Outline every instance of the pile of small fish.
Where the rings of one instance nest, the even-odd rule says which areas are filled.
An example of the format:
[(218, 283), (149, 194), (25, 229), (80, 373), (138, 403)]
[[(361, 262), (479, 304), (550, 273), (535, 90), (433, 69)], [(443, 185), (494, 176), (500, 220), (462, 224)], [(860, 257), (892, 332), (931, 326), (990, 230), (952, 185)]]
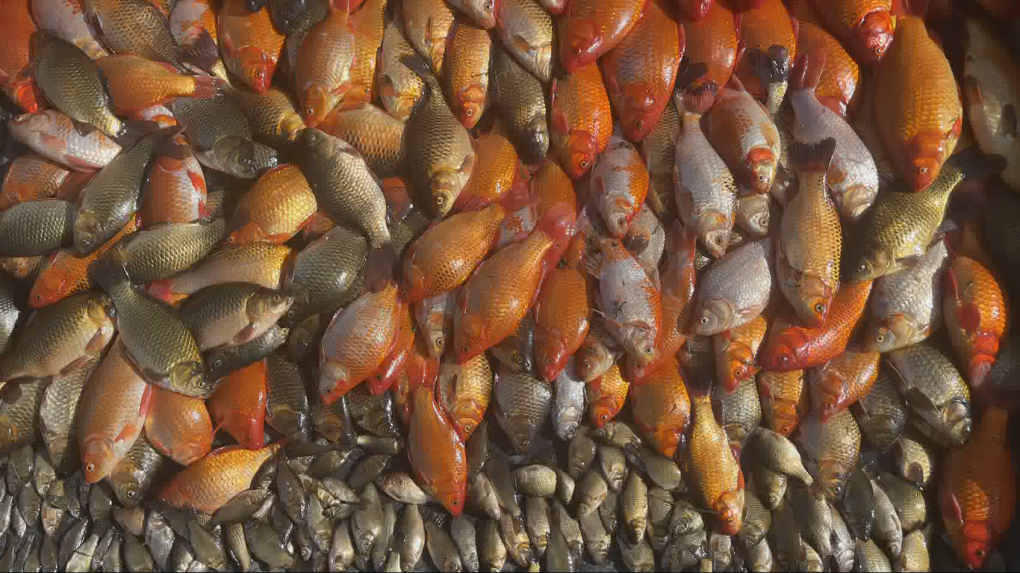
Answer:
[(421, 563), (441, 571), (618, 567), (629, 569), (909, 571), (1005, 565), (996, 548), (1013, 524), (1018, 497), (1009, 418), (1020, 402), (1020, 338), (1009, 335), (1011, 299), (1020, 294), (1020, 58), (1018, 5), (1005, 0), (0, 0), (0, 86), (4, 100), (0, 229), (0, 571), (413, 570)]

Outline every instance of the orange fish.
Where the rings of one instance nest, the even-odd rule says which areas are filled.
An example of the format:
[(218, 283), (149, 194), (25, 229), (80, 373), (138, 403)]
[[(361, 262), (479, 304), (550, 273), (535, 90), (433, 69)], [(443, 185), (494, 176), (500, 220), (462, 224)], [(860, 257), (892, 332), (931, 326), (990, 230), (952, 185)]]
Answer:
[[(365, 293), (335, 316), (325, 331), (320, 346), (320, 361), (319, 392), (324, 404), (330, 405), (378, 370), (383, 361), (392, 350), (398, 335), (404, 311), (404, 302), (399, 299), (397, 287), (391, 281), (381, 291)], [(370, 337), (365, 333), (373, 333)]]
[(163, 104), (176, 97), (208, 98), (217, 95), (219, 88), (227, 82), (212, 76), (185, 75), (179, 72), (170, 64), (157, 62), (133, 55), (117, 55), (103, 58), (96, 61), (104, 77), (109, 95), (112, 109), (117, 115), (129, 115), (150, 106)]
[(546, 215), (552, 208), (561, 203), (569, 205), (576, 213), (578, 199), (574, 185), (565, 172), (557, 162), (547, 159), (529, 180), (530, 194), (537, 202), (535, 206), (536, 218), (540, 219)]
[[(355, 24), (344, 2), (334, 1), (328, 16), (311, 29), (300, 46), (295, 74), (295, 85), (300, 104), (299, 111), (307, 127), (315, 128), (353, 87), (351, 74), (355, 58)], [(345, 5), (341, 9), (338, 4)]]
[(142, 194), (141, 209), (142, 226), (148, 227), (161, 223), (188, 223), (195, 222), (206, 215), (207, 187), (203, 169), (182, 135), (177, 135), (173, 140), (181, 157), (159, 153), (153, 159), (145, 189)]
[(261, 449), (264, 445), (264, 429), (266, 413), (268, 365), (267, 360), (263, 359), (233, 372), (221, 380), (220, 385), (208, 401), (208, 409), (214, 423), (229, 433), (242, 447), (252, 450)]
[(349, 108), (345, 105), (336, 106), (317, 128), (347, 142), (360, 152), (371, 170), (379, 177), (388, 177), (405, 170), (405, 158), (403, 146), (403, 137), (405, 129), (405, 122), (390, 115), (378, 107), (368, 104), (356, 104)]
[(282, 165), (265, 172), (250, 190), (243, 197), (236, 208), (232, 224), (233, 230), (225, 242), (233, 245), (259, 241), (281, 244), (287, 241), (303, 229), (318, 210), (315, 196), (300, 169), (293, 165)]
[(412, 392), (412, 413), (408, 431), (408, 458), (418, 482), (430, 493), (439, 499), (446, 510), (456, 517), (462, 512), (466, 495), (467, 465), (465, 446), (449, 418), (443, 411), (434, 395), (434, 386), (422, 386)]
[(973, 391), (977, 391), (994, 364), (1000, 345), (1000, 341), (1006, 334), (1008, 322), (1008, 309), (1002, 287), (996, 276), (978, 261), (966, 256), (958, 255), (953, 260), (946, 274), (946, 287), (943, 297), (943, 313), (952, 344), (961, 360), (966, 366), (967, 378)]
[(159, 451), (179, 464), (187, 466), (209, 453), (213, 438), (213, 425), (205, 402), (201, 399), (186, 396), (152, 385), (152, 403), (145, 422), (146, 435), (152, 445)]
[(686, 41), (685, 56), (690, 65), (703, 64), (707, 67), (707, 72), (686, 86), (689, 93), (706, 93), (705, 97), (706, 110), (714, 100), (714, 93), (720, 92), (728, 82), (733, 72), (736, 61), (738, 44), (734, 15), (727, 2), (721, 0), (712, 2), (704, 17), (694, 21), (683, 21)]
[(843, 116), (855, 107), (859, 99), (860, 69), (857, 63), (838, 40), (818, 25), (801, 20), (797, 29), (797, 50), (801, 53), (824, 53), (826, 65), (822, 71), (816, 91), (816, 96), (822, 104)]
[(21, 280), (29, 279), (35, 275), (37, 270), (42, 263), (44, 257), (40, 255), (32, 257), (0, 257), (0, 270), (12, 277)]
[(482, 421), (491, 399), (493, 384), (493, 374), (486, 355), (479, 355), (462, 364), (446, 361), (442, 363), (437, 383), (440, 400), (462, 442), (466, 443)]
[(707, 115), (705, 132), (709, 140), (732, 171), (735, 178), (755, 192), (761, 194), (768, 193), (776, 176), (781, 149), (779, 131), (767, 110), (747, 92), (737, 77), (733, 76), (725, 87), (721, 87), (715, 104)]
[(31, 38), (37, 29), (31, 15), (28, 0), (1, 0), (0, 11), (4, 17), (0, 27), (0, 87), (10, 100), (15, 103), (26, 113), (33, 113), (45, 107), (46, 100), (35, 82), (30, 51)]
[(372, 396), (380, 395), (391, 387), (397, 377), (403, 370), (403, 366), (412, 350), (415, 339), (415, 328), (413, 314), (410, 305), (404, 304), (401, 313), (400, 326), (391, 351), (384, 359), (378, 370), (365, 381)]
[(743, 382), (753, 377), (760, 369), (756, 361), (757, 351), (764, 339), (768, 328), (768, 321), (765, 316), (760, 315), (749, 322), (734, 328), (712, 336), (716, 359), (716, 367), (720, 382), (728, 393), (732, 393)]
[[(876, 118), (886, 151), (893, 159), (900, 173), (915, 192), (928, 188), (938, 175), (944, 162), (952, 153), (962, 132), (963, 110), (956, 81), (949, 63), (941, 48), (930, 37), (923, 21), (913, 17), (898, 19), (895, 42), (876, 73), (877, 98), (882, 104), (876, 106)], [(918, 85), (924, 85), (923, 91), (916, 89)]]
[(42, 266), (29, 293), (29, 304), (34, 308), (41, 308), (78, 293), (88, 291), (91, 285), (88, 270), (91, 263), (101, 257), (124, 237), (136, 231), (140, 227), (138, 217), (132, 217), (122, 230), (91, 254), (79, 257), (73, 249), (63, 249), (50, 256)]
[(174, 8), (171, 12), (168, 23), (172, 35), (177, 44), (194, 54), (200, 54), (206, 58), (207, 71), (224, 80), (229, 80), (225, 66), (220, 56), (220, 52), (217, 42), (217, 19), (214, 7), (222, 4), (213, 0), (176, 0)]
[(401, 3), (404, 17), (404, 29), (407, 40), (420, 56), (424, 58), (431, 67), (432, 72), (438, 76), (443, 76), (444, 55), (449, 41), (452, 36), (455, 20), (454, 14), (450, 6), (442, 0), (407, 0)]
[(73, 171), (36, 153), (26, 153), (15, 158), (7, 168), (0, 190), (0, 213), (20, 202), (54, 198), (75, 202), (78, 195), (94, 174), (94, 172), (79, 172)]
[(572, 179), (578, 179), (588, 172), (598, 155), (604, 151), (612, 131), (612, 121), (609, 98), (598, 65), (593, 62), (564, 77), (555, 77), (552, 82), (549, 107), (550, 129), (550, 139), (553, 155)]
[(731, 449), (727, 434), (715, 418), (710, 395), (695, 393), (693, 400), (693, 425), (689, 447), (688, 471), (701, 504), (715, 512), (719, 531), (725, 535), (735, 535), (741, 530), (744, 501), (744, 481), (737, 456)]
[(660, 116), (671, 99), (680, 61), (684, 54), (686, 41), (684, 32), (665, 5), (666, 0), (649, 0), (640, 20), (620, 44), (602, 58), (601, 63), (608, 92), (626, 137), (633, 142), (640, 142), (659, 121)]
[(690, 421), (691, 405), (676, 356), (669, 356), (661, 367), (641, 381), (630, 386), (631, 409), (636, 426), (656, 450), (669, 458), (673, 458)]
[(798, 426), (800, 421), (808, 415), (811, 407), (810, 399), (805, 380), (804, 370), (794, 370), (785, 372), (779, 372), (767, 371), (759, 373), (757, 380), (760, 400), (767, 427), (784, 436), (789, 437)]
[(682, 17), (687, 20), (696, 21), (704, 17), (708, 12), (715, 0), (676, 0)]
[(431, 356), (427, 348), (427, 343), (423, 337), (416, 333), (414, 344), (410, 353), (404, 364), (404, 369), (398, 376), (393, 387), (394, 402), (405, 428), (410, 422), (412, 404), (411, 395), (414, 389), (421, 387), (431, 387), (435, 384), (441, 367), (439, 357)]
[(454, 210), (463, 210), (468, 204), (477, 199), (481, 199), (485, 202), (498, 202), (505, 195), (510, 192), (515, 182), (519, 180), (521, 168), (518, 152), (502, 130), (498, 128), (492, 132), (473, 140), (476, 156), (475, 165), (470, 178), (458, 197), (454, 205)]
[(583, 66), (594, 61), (617, 46), (638, 22), (644, 10), (648, 0), (571, 0), (558, 20), (559, 57), (562, 65), (567, 73), (574, 73)]
[(454, 320), (455, 354), (458, 362), (463, 362), (480, 354), (514, 332), (520, 322), (534, 303), (542, 280), (555, 263), (564, 248), (574, 223), (574, 213), (567, 204), (553, 208), (538, 224), (533, 232), (525, 239), (501, 249), (478, 267), (459, 292)]
[(489, 104), (489, 65), (492, 40), (487, 30), (480, 28), (469, 22), (464, 17), (458, 16), (457, 23), (444, 58), (444, 71), (442, 80), (451, 108), (455, 115), (467, 129), (471, 129), (476, 125)]
[(190, 465), (176, 475), (160, 492), (158, 496), (159, 500), (173, 507), (180, 508), (193, 508), (202, 512), (213, 513), (239, 493), (251, 487), (252, 479), (265, 462), (274, 457), (282, 448), (282, 442), (275, 442), (257, 450), (249, 450), (236, 445), (217, 449), (198, 461)]
[(252, 13), (245, 8), (243, 0), (226, 0), (217, 16), (217, 30), (218, 42), (227, 69), (259, 94), (269, 89), (284, 43), (285, 37), (274, 29), (268, 10), (262, 10)]
[(901, 21), (893, 19), (891, 11), (893, 0), (813, 0), (816, 6), (836, 36), (849, 45), (856, 59), (865, 64), (873, 64), (882, 60), (894, 39), (894, 32)]
[(809, 370), (809, 375), (815, 407), (820, 418), (824, 421), (853, 404), (860, 398), (868, 394), (878, 377), (880, 354), (876, 352), (863, 352), (847, 351), (822, 366)]
[(843, 283), (836, 294), (825, 321), (820, 327), (803, 327), (789, 304), (784, 302), (782, 310), (776, 316), (760, 358), (760, 362), (765, 370), (786, 371), (808, 368), (821, 365), (842, 353), (845, 349), (856, 324), (862, 315), (872, 286), (872, 280), (853, 283)]
[(590, 180), (590, 191), (595, 204), (612, 237), (621, 240), (627, 235), (631, 221), (640, 210), (647, 195), (650, 178), (643, 160), (634, 145), (624, 138), (617, 123), (606, 150), (599, 156), (597, 165), (593, 168)]
[(588, 410), (590, 422), (595, 428), (601, 428), (607, 423), (615, 418), (622, 408), (627, 398), (630, 386), (630, 382), (624, 378), (618, 366), (614, 364), (603, 374), (586, 385), (586, 393), (588, 404)]
[(737, 24), (739, 38), (745, 50), (744, 54), (736, 64), (735, 73), (748, 91), (756, 98), (764, 101), (769, 95), (769, 86), (765, 85), (752, 63), (755, 58), (767, 58), (768, 62), (777, 64), (777, 72), (785, 69), (787, 73), (797, 54), (797, 41), (792, 20), (782, 0), (763, 0), (758, 7), (739, 13)]
[(582, 262), (584, 236), (579, 234), (571, 242), (560, 266), (550, 271), (542, 284), (534, 309), (535, 331), (535, 356), (540, 374), (548, 382), (553, 382), (564, 368), (568, 360), (577, 350), (585, 339), (591, 322), (594, 304), (594, 285), (591, 277), (585, 272)]
[[(368, 0), (363, 6), (351, 15), (352, 28), (357, 31), (354, 38), (354, 58), (350, 73), (351, 88), (343, 98), (343, 106), (354, 105), (361, 102), (372, 103), (376, 91), (375, 82), (378, 50), (381, 44), (385, 27), (384, 15), (388, 0)], [(351, 11), (356, 10), (352, 1)]]
[(984, 412), (980, 422), (967, 443), (950, 451), (945, 462), (940, 501), (943, 524), (959, 557), (968, 568), (974, 570), (983, 568), (996, 544), (1004, 537), (1013, 520), (1016, 502), (1017, 475), (1011, 455), (1007, 410), (990, 406)]
[(151, 404), (153, 386), (149, 385), (136, 371), (127, 359), (122, 341), (118, 337), (110, 350), (87, 380), (78, 403), (77, 434), (85, 480), (89, 483), (96, 483), (108, 475), (132, 447), (142, 430)]

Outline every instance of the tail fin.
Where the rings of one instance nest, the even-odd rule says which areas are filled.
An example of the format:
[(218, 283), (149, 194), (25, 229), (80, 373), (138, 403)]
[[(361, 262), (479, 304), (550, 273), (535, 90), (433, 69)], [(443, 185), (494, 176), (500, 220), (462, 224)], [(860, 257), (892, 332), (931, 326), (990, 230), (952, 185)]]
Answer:
[(102, 289), (108, 293), (124, 283), (129, 283), (130, 281), (122, 251), (118, 248), (112, 248), (105, 256), (94, 261), (89, 268), (89, 275)]
[(781, 83), (790, 79), (790, 58), (788, 50), (782, 45), (773, 45), (765, 51), (755, 48), (748, 51), (748, 62), (752, 70), (761, 80), (765, 85)]
[(810, 53), (801, 53), (797, 55), (793, 69), (790, 74), (790, 88), (795, 91), (810, 89), (815, 89), (819, 82), (825, 67), (826, 61), (825, 51), (817, 50)]
[(189, 46), (181, 49), (184, 62), (187, 67), (196, 69), (207, 72), (211, 72), (220, 59), (220, 53), (217, 44), (208, 31), (203, 29), (200, 33), (198, 39)]
[(1007, 163), (1005, 158), (1001, 155), (985, 154), (981, 152), (976, 144), (964, 150), (954, 154), (947, 160), (946, 164), (951, 165), (962, 172), (965, 177), (979, 177), (998, 173), (1004, 169)]
[(218, 94), (220, 89), (225, 83), (222, 79), (212, 76), (193, 76), (195, 83), (192, 93), (190, 97), (197, 99), (204, 99), (213, 97)]
[(798, 142), (792, 144), (790, 150), (791, 158), (798, 171), (827, 171), (830, 162), (835, 149), (836, 143), (835, 139), (830, 137), (814, 144), (805, 144)]
[(574, 210), (568, 203), (559, 203), (550, 208), (547, 212), (537, 224), (535, 230), (540, 231), (547, 235), (557, 242), (566, 242), (573, 234), (576, 217)]
[(426, 85), (426, 90), (439, 90), (438, 81), (435, 74), (427, 61), (416, 53), (415, 55), (406, 55), (401, 57), (400, 61), (423, 80)]
[(398, 258), (391, 242), (379, 248), (371, 251), (366, 262), (365, 273), (365, 280), (366, 290), (373, 292), (379, 292), (390, 282), (394, 280), (402, 265), (397, 265)]
[(707, 112), (715, 100), (719, 87), (715, 81), (710, 80), (700, 85), (695, 87), (695, 83), (708, 73), (708, 66), (704, 63), (691, 63), (688, 57), (684, 57), (681, 62), (674, 94), (674, 99), (678, 109), (682, 112), (688, 110), (694, 113), (701, 114)]

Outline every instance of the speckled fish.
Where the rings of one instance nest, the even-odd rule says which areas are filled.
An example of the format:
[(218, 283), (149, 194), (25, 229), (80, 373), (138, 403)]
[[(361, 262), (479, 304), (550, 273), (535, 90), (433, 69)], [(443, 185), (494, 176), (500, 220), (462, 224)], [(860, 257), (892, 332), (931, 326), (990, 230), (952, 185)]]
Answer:
[(696, 230), (700, 243), (716, 258), (722, 257), (726, 251), (733, 226), (737, 197), (734, 177), (729, 168), (710, 143), (701, 127), (701, 116), (711, 105), (713, 100), (707, 96), (715, 94), (710, 90), (703, 90), (692, 103), (691, 112), (679, 98), (675, 98), (676, 108), (685, 110), (681, 113), (681, 130), (675, 146), (675, 161), (673, 176), (677, 208), (682, 221)]
[(284, 42), (284, 36), (277, 32), (272, 24), (268, 9), (250, 13), (242, 5), (242, 0), (228, 0), (217, 14), (217, 39), (227, 70), (240, 79), (250, 88), (258, 92), (264, 92), (269, 88)]
[(284, 165), (275, 168), (264, 174), (240, 201), (233, 215), (230, 226), (232, 230), (225, 241), (229, 244), (235, 245), (258, 241), (282, 244), (298, 233), (309, 221), (316, 211), (318, 203), (310, 185), (300, 169), (294, 165)]
[(807, 368), (820, 365), (837, 356), (845, 350), (851, 335), (863, 312), (871, 290), (872, 280), (854, 283), (843, 283), (837, 292), (824, 323), (818, 327), (808, 327), (801, 325), (792, 308), (787, 305), (778, 311), (758, 360), (765, 370), (787, 371)]
[[(962, 130), (963, 110), (957, 85), (948, 61), (939, 46), (929, 36), (924, 23), (920, 18), (905, 17), (898, 19), (896, 26), (897, 41), (892, 43), (890, 51), (879, 67), (876, 80), (878, 98), (888, 104), (876, 106), (876, 121), (886, 147), (896, 162), (900, 175), (906, 179), (910, 190), (923, 191), (933, 184), (942, 168), (943, 163), (953, 152)], [(927, 88), (923, 94), (910, 89), (922, 81)]]
[(735, 76), (719, 93), (715, 104), (707, 115), (706, 134), (709, 140), (740, 182), (759, 193), (767, 193), (775, 178), (780, 150), (779, 133), (766, 109), (749, 94)]
[(55, 199), (20, 203), (0, 214), (0, 235), (4, 243), (0, 250), (0, 254), (6, 257), (17, 257), (40, 256), (72, 245), (73, 239), (74, 203)]
[(966, 39), (962, 85), (968, 120), (978, 144), (986, 153), (1003, 155), (1007, 160), (1007, 166), (1001, 175), (1003, 180), (1015, 189), (1020, 183), (1020, 161), (1018, 161), (1017, 130), (1012, 126), (1016, 125), (1017, 115), (1016, 109), (1020, 104), (1020, 71), (1012, 57), (983, 21), (970, 18), (965, 21)]
[(598, 158), (590, 179), (590, 192), (594, 197), (595, 204), (612, 237), (620, 239), (626, 236), (631, 221), (641, 208), (648, 191), (649, 177), (643, 162), (634, 145), (625, 139), (618, 128), (610, 138), (606, 149)]
[(411, 0), (403, 4), (404, 28), (405, 36), (410, 44), (429, 65), (433, 73), (439, 76), (443, 75), (444, 56), (448, 42), (453, 32), (455, 17), (451, 7), (441, 0)]
[(328, 16), (311, 28), (303, 40), (299, 49), (295, 77), (295, 85), (300, 105), (299, 109), (307, 127), (316, 127), (352, 87), (351, 76), (352, 66), (355, 60), (355, 27), (346, 2), (333, 2)]
[(772, 286), (772, 239), (763, 239), (742, 246), (728, 253), (708, 270), (698, 282), (698, 293), (692, 316), (691, 328), (694, 333), (703, 336), (715, 334), (747, 324), (761, 314), (768, 302)]
[(86, 0), (83, 4), (86, 18), (91, 27), (110, 50), (120, 54), (131, 54), (148, 59), (170, 63), (179, 70), (185, 69), (184, 61), (187, 55), (183, 49), (175, 43), (169, 28), (166, 14), (153, 4), (145, 0)]
[(709, 394), (696, 394), (692, 400), (694, 420), (688, 451), (690, 457), (688, 467), (691, 473), (694, 489), (702, 505), (716, 512), (716, 522), (723, 534), (734, 535), (741, 530), (744, 502), (744, 480), (736, 454), (731, 451), (728, 437), (723, 428), (716, 420)]
[[(499, 202), (517, 187), (521, 187), (520, 159), (516, 150), (506, 135), (502, 123), (496, 123), (492, 131), (473, 140), (476, 156), (476, 167), (454, 206), (455, 210), (464, 211), (485, 203)], [(535, 176), (532, 177), (533, 185), (538, 185), (534, 181)], [(516, 203), (515, 207), (524, 203)]]
[(729, 392), (734, 391), (741, 382), (752, 379), (760, 369), (756, 361), (757, 351), (764, 339), (768, 326), (768, 322), (764, 316), (760, 315), (754, 319), (740, 326), (724, 331), (713, 336), (713, 346), (716, 358), (716, 368), (721, 385)]
[(445, 509), (455, 516), (461, 515), (466, 495), (466, 456), (463, 443), (452, 424), (435, 397), (433, 388), (422, 387), (413, 390), (413, 412), (409, 429), (408, 456), (418, 481), (425, 486), (426, 490), (439, 498)]
[(913, 572), (930, 571), (931, 569), (929, 550), (929, 543), (923, 530), (916, 530), (904, 535), (902, 549), (900, 555), (893, 564), (896, 571)]
[(145, 422), (146, 435), (152, 445), (162, 453), (179, 464), (186, 466), (198, 460), (210, 451), (213, 438), (213, 425), (207, 408), (203, 400), (186, 396), (157, 387), (153, 387), (150, 407)]
[(410, 116), (412, 109), (423, 96), (425, 91), (425, 81), (401, 60), (405, 57), (415, 57), (415, 51), (405, 38), (402, 29), (402, 24), (399, 17), (386, 23), (382, 42), (379, 53), (376, 71), (376, 81), (383, 108), (396, 119), (403, 121)]
[(107, 51), (93, 35), (84, 16), (81, 2), (62, 0), (31, 0), (31, 11), (35, 22), (41, 30), (45, 30), (76, 46), (94, 60), (108, 55)]
[(812, 387), (812, 394), (817, 414), (824, 420), (845, 409), (869, 392), (877, 380), (880, 355), (876, 352), (867, 352), (847, 351), (823, 365), (809, 370), (809, 380)]
[(627, 139), (634, 142), (640, 142), (658, 122), (663, 109), (670, 102), (679, 66), (685, 47), (685, 36), (663, 0), (650, 0), (646, 4), (643, 14), (631, 32), (600, 61), (606, 80), (606, 87)]
[(908, 410), (898, 392), (891, 372), (886, 369), (880, 369), (877, 378), (867, 393), (859, 397), (857, 406), (853, 411), (865, 440), (878, 451), (886, 451), (896, 443), (906, 427)]
[(297, 139), (299, 132), (307, 126), (295, 107), (295, 103), (287, 93), (277, 88), (271, 88), (262, 93), (257, 93), (249, 90), (232, 88), (225, 92), (235, 101), (246, 117), (255, 139), (267, 145), (282, 146), (292, 143)]
[(81, 135), (70, 118), (56, 110), (51, 109), (29, 114), (19, 115), (7, 122), (7, 129), (14, 138), (47, 158), (78, 171), (92, 172), (109, 164), (121, 151), (121, 146), (99, 130), (94, 130), (86, 135)]
[(361, 285), (359, 279), (363, 273), (368, 246), (362, 235), (355, 230), (342, 225), (338, 225), (306, 247), (293, 258), (285, 280), (287, 288), (295, 294), (295, 304), (286, 320), (293, 322), (320, 311), (333, 312), (361, 295)]
[(186, 51), (200, 55), (202, 59), (205, 70), (224, 80), (228, 80), (226, 68), (220, 57), (219, 48), (217, 44), (217, 24), (216, 13), (211, 0), (177, 0), (171, 13), (168, 22), (171, 33), (175, 41)]
[(172, 507), (181, 508), (191, 507), (199, 511), (214, 512), (239, 493), (250, 487), (252, 479), (264, 463), (275, 456), (281, 448), (280, 442), (275, 442), (259, 450), (247, 450), (239, 446), (219, 448), (177, 474), (158, 494), (158, 499)]
[(566, 72), (572, 73), (584, 65), (594, 61), (607, 53), (619, 44), (635, 26), (643, 14), (647, 0), (614, 0), (610, 2), (603, 2), (588, 0), (571, 1), (558, 21), (559, 59), (560, 63)]
[[(476, 125), (488, 106), (489, 66), (492, 39), (487, 31), (461, 18), (457, 22), (447, 48), (448, 53), (444, 59), (445, 68), (442, 79), (445, 90), (454, 112), (465, 128), (470, 129)], [(493, 5), (493, 0), (478, 0), (474, 3), (486, 2)]]
[(929, 486), (934, 472), (936, 461), (936, 450), (925, 440), (915, 432), (911, 431), (899, 438), (893, 446), (892, 451), (894, 466), (898, 474), (908, 481), (922, 488)]
[(596, 157), (604, 151), (610, 140), (611, 129), (611, 115), (609, 99), (599, 68), (595, 63), (591, 63), (564, 77), (553, 78), (550, 94), (549, 108), (551, 148), (568, 175), (575, 180), (581, 177), (596, 163)]
[(691, 65), (704, 64), (707, 68), (699, 73), (690, 86), (692, 93), (704, 93), (706, 100), (700, 111), (707, 111), (715, 101), (717, 95), (728, 82), (734, 70), (737, 59), (738, 45), (737, 28), (733, 11), (729, 2), (693, 0), (702, 4), (701, 17), (691, 19), (689, 15), (684, 16), (689, 19), (683, 23), (686, 39), (685, 55)]
[(728, 393), (721, 387), (715, 388), (715, 396), (720, 406), (720, 421), (732, 445), (737, 448), (742, 448), (760, 424), (762, 415), (761, 405), (754, 379), (750, 378), (741, 382), (733, 392)]
[(510, 139), (520, 151), (524, 163), (539, 164), (548, 152), (550, 141), (545, 94), (542, 83), (511, 57), (507, 50), (501, 47), (494, 47), (491, 68), (494, 100), (501, 115), (506, 121)]
[(946, 275), (945, 293), (943, 300), (943, 313), (951, 341), (961, 362), (965, 365), (969, 387), (979, 392), (985, 378), (991, 370), (999, 350), (999, 341), (1004, 335), (1007, 327), (1008, 313), (1003, 291), (994, 273), (979, 262), (963, 254), (953, 258)]
[[(2, 398), (5, 406), (0, 416), (0, 430), (3, 436), (0, 440), (0, 452), (9, 455), (20, 447), (30, 447), (36, 440), (38, 435), (37, 426), (39, 422), (39, 409), (45, 388), (45, 380), (24, 380), (18, 383), (6, 384), (3, 388)], [(33, 522), (37, 519), (39, 510), (39, 498), (32, 486), (26, 488), (35, 499), (35, 517), (31, 517), (31, 508), (20, 501), (25, 495), (18, 496), (18, 503), (20, 511), (29, 515), (29, 519)]]
[(213, 421), (237, 440), (239, 444), (249, 449), (261, 449), (264, 445), (264, 426), (266, 410), (268, 367), (266, 360), (262, 360), (230, 373), (208, 401), (209, 413)]
[(462, 364), (444, 362), (439, 374), (437, 390), (440, 402), (462, 441), (466, 443), (481, 422), (488, 407), (492, 392), (493, 376), (487, 358), (480, 355)]
[(817, 482), (820, 489), (829, 501), (837, 501), (842, 497), (850, 471), (856, 463), (860, 449), (860, 431), (852, 414), (845, 410), (824, 421), (816, 416), (810, 416), (802, 422), (799, 443), (804, 455), (804, 464)]
[(912, 419), (913, 424), (928, 437), (944, 444), (960, 445), (967, 442), (971, 432), (972, 422), (970, 403), (970, 391), (959, 372), (949, 359), (936, 348), (926, 343), (916, 345), (888, 353), (889, 363), (899, 377), (898, 387), (907, 405), (918, 416)]
[(864, 348), (870, 351), (886, 352), (921, 342), (935, 331), (942, 320), (943, 280), (950, 261), (948, 246), (944, 239), (935, 241), (913, 266), (879, 278), (874, 283), (874, 295), (868, 309), (869, 317), (864, 336)]
[(496, 36), (517, 61), (542, 82), (547, 84), (553, 76), (554, 24), (550, 15), (540, 4), (540, 0), (499, 0), (494, 31)]
[(806, 387), (804, 370), (794, 370), (786, 372), (775, 372), (771, 371), (759, 372), (757, 380), (760, 400), (764, 415), (769, 428), (779, 434), (788, 438), (809, 413), (811, 406), (810, 397)]
[(89, 292), (73, 296), (37, 311), (21, 331), (16, 341), (6, 354), (0, 356), (0, 380), (6, 381), (24, 377), (29, 378), (43, 378), (71, 372), (77, 367), (100, 356), (114, 335), (113, 322), (114, 310), (109, 297), (101, 293)]
[(526, 452), (549, 414), (552, 404), (552, 389), (549, 384), (526, 373), (514, 373), (502, 365), (496, 374), (494, 384), (495, 416), (500, 425), (510, 438), (515, 449), (520, 452)]
[(185, 127), (185, 135), (196, 156), (204, 166), (244, 179), (254, 179), (256, 175), (256, 158), (252, 132), (247, 119), (239, 106), (224, 93), (214, 97), (202, 99), (182, 98), (174, 100), (170, 106), (176, 120)]
[(86, 384), (78, 404), (78, 443), (86, 482), (95, 483), (108, 475), (132, 446), (142, 431), (151, 403), (152, 389), (134, 369), (128, 360), (122, 342), (116, 342), (110, 354), (104, 358)]
[(655, 371), (644, 378), (641, 382), (632, 384), (629, 390), (630, 402), (636, 428), (646, 437), (654, 448), (667, 457), (673, 457), (684, 436), (690, 418), (691, 406), (678, 361), (671, 357)]
[(38, 409), (39, 414), (38, 425), (40, 433), (52, 464), (61, 475), (72, 472), (75, 467), (79, 465), (79, 455), (77, 445), (77, 406), (86, 381), (96, 366), (99, 360), (93, 360), (65, 375), (54, 377), (44, 393)]
[(829, 5), (816, 1), (815, 5), (828, 24), (833, 33), (851, 48), (856, 59), (867, 65), (876, 64), (884, 58), (894, 39), (893, 32), (901, 26), (904, 19), (894, 19), (892, 15), (893, 0), (839, 0)]
[(903, 528), (896, 508), (883, 488), (873, 479), (868, 478), (873, 491), (875, 500), (875, 521), (872, 534), (873, 539), (882, 546), (886, 553), (894, 558), (899, 556), (902, 545)]

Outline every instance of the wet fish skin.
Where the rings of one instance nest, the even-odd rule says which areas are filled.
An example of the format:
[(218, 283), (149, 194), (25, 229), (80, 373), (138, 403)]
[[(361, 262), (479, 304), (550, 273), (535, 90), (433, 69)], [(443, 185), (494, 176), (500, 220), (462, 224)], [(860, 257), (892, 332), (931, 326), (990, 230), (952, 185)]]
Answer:
[(0, 235), (4, 240), (4, 245), (0, 250), (0, 255), (7, 257), (21, 257), (42, 255), (63, 247), (67, 247), (73, 245), (74, 203), (56, 199), (48, 199), (39, 201), (19, 203), (0, 214)]
[(528, 496), (525, 500), (525, 524), (529, 540), (536, 557), (540, 558), (545, 555), (551, 543), (551, 536), (558, 532), (551, 530), (548, 504), (544, 497)]
[(549, 384), (526, 374), (515, 374), (505, 367), (501, 367), (495, 378), (494, 389), (496, 401), (496, 418), (502, 428), (510, 437), (515, 449), (520, 452), (527, 451), (538, 430), (547, 418), (552, 405), (552, 391)]
[[(772, 258), (772, 240), (764, 239), (735, 249), (710, 268), (698, 282), (698, 293), (692, 317), (692, 328), (694, 333), (700, 335), (711, 335), (746, 324), (760, 314), (767, 304), (772, 286), (773, 267)], [(746, 280), (737, 280), (738, 275)]]
[(972, 426), (969, 389), (952, 363), (936, 348), (926, 342), (889, 353), (889, 362), (900, 380), (898, 387), (910, 410), (919, 415), (912, 423), (930, 438), (942, 443), (960, 445), (968, 440)]
[(63, 165), (79, 171), (93, 171), (109, 164), (121, 151), (121, 146), (100, 131), (96, 130), (84, 136), (79, 134), (70, 118), (56, 110), (42, 110), (35, 113), (17, 116), (7, 123), (8, 130), (16, 140), (23, 143), (42, 155)]
[(448, 533), (432, 520), (425, 520), (426, 540), (426, 545), (433, 563), (437, 564), (438, 569), (445, 571), (460, 571), (462, 567), (459, 554), (456, 546)]
[(508, 119), (510, 138), (521, 151), (521, 155), (525, 163), (534, 164), (540, 163), (548, 151), (550, 143), (546, 104), (542, 85), (538, 78), (533, 76), (511, 57), (504, 47), (494, 47), (491, 71), (493, 82), (495, 103), (503, 116)]
[(486, 570), (491, 571), (502, 570), (507, 558), (507, 550), (502, 540), (500, 535), (498, 522), (491, 519), (485, 519), (479, 524), (478, 533), (478, 540), (480, 564), (480, 570)]

